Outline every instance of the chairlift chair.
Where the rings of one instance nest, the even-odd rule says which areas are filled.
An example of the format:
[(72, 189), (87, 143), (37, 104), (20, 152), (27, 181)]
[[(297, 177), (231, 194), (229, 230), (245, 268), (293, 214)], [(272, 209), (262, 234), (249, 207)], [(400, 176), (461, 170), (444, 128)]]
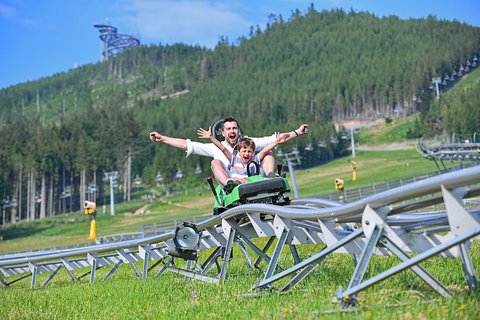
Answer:
[(179, 180), (183, 178), (183, 172), (179, 169), (178, 169), (174, 177), (174, 178)]

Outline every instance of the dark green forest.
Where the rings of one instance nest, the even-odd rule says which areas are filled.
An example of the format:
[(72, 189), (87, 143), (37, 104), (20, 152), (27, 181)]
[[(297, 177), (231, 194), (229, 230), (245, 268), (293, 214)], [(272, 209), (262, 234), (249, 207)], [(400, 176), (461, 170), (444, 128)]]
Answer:
[[(480, 29), (457, 21), (439, 20), (431, 16), (424, 19), (402, 20), (395, 16), (380, 18), (370, 13), (338, 10), (317, 12), (312, 5), (305, 13), (295, 9), (289, 18), (272, 15), (265, 29), (253, 26), (244, 37), (232, 41), (222, 36), (214, 49), (179, 44), (142, 46), (129, 49), (107, 61), (82, 66), (63, 73), (10, 87), (0, 91), (0, 196), (18, 205), (9, 207), (4, 223), (41, 218), (71, 209), (78, 210), (92, 185), (96, 186), (96, 199), (100, 204), (109, 200), (103, 180), (105, 172), (119, 171), (119, 193), (116, 197), (129, 201), (132, 178), (137, 175), (152, 186), (159, 171), (168, 190), (202, 183), (210, 173), (210, 159), (195, 156), (185, 157), (185, 152), (148, 141), (148, 132), (155, 130), (170, 136), (196, 139), (196, 131), (200, 126), (206, 128), (220, 118), (231, 116), (238, 118), (243, 131), (251, 136), (269, 135), (276, 131), (295, 130), (302, 122), (310, 125), (309, 134), (286, 145), (287, 150), (297, 144), (307, 165), (329, 160), (344, 153), (349, 142), (343, 138), (345, 132), (335, 130), (334, 122), (352, 118), (365, 119), (406, 116), (421, 113), (410, 135), (415, 136), (457, 132), (466, 136), (478, 131), (479, 105), (478, 83), (447, 101), (436, 102), (434, 91), (429, 88), (433, 77), (445, 77), (479, 55), (480, 43)], [(181, 184), (173, 178), (178, 169), (185, 173)], [(309, 154), (303, 150), (306, 145), (316, 147)], [(198, 165), (204, 173), (194, 174)], [(453, 86), (453, 80), (441, 89)]]

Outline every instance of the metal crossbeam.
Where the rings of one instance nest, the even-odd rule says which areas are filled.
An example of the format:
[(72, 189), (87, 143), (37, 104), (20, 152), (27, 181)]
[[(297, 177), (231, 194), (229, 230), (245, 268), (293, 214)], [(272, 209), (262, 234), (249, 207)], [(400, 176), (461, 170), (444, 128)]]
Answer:
[(400, 272), (418, 264), (440, 253), (441, 252), (459, 244), (463, 243), (476, 236), (480, 235), (480, 227), (478, 227), (460, 236), (458, 236), (427, 251), (407, 260), (400, 264), (394, 267), (355, 286), (350, 288), (346, 291), (342, 293), (342, 300), (348, 300), (352, 296), (363, 290)]
[(336, 243), (326, 247), (320, 252), (307, 259), (305, 259), (300, 263), (292, 267), (263, 280), (256, 284), (254, 288), (261, 288), (294, 273), (303, 269), (313, 264), (317, 265), (322, 260), (327, 256), (352, 241), (359, 237), (363, 234), (363, 229), (358, 229), (342, 239)]
[[(340, 287), (336, 298), (343, 306), (356, 304), (359, 292), (404, 270), (410, 269), (442, 296), (451, 296), (450, 291), (418, 263), (436, 256), (460, 259), (470, 292), (479, 287), (475, 266), (468, 250), (471, 242), (480, 238), (480, 204), (474, 197), (480, 196), (480, 166), (447, 173), (390, 189), (351, 203), (345, 204), (323, 199), (294, 199), (290, 205), (252, 204), (239, 205), (196, 224), (196, 228), (201, 232), (198, 251), (212, 248), (212, 253), (207, 256), (203, 263), (196, 261), (187, 262), (187, 268), (183, 269), (175, 265), (175, 258), (168, 255), (167, 243), (171, 242), (173, 231), (141, 238), (112, 243), (60, 250), (49, 250), (0, 256), (0, 285), (6, 289), (14, 283), (30, 277), (30, 287), (35, 288), (38, 275), (48, 274), (41, 287), (46, 287), (64, 267), (74, 283), (88, 276), (91, 284), (95, 282), (96, 271), (101, 268), (112, 266), (102, 282), (108, 281), (123, 264), (129, 264), (137, 278), (145, 279), (156, 266), (164, 263), (154, 277), (158, 277), (166, 271), (171, 271), (192, 279), (221, 284), (227, 279), (227, 270), (232, 257), (233, 245), (237, 243), (249, 270), (258, 269), (262, 259), (268, 264), (261, 281), (254, 285), (254, 290), (269, 287), (279, 280), (291, 277), (280, 287), (279, 292), (288, 291), (301, 282), (332, 253), (353, 255), (355, 267), (346, 291)], [(393, 255), (401, 260), (399, 264), (367, 280), (363, 280), (373, 255)], [(323, 244), (320, 251), (302, 260), (296, 248), (304, 244)], [(283, 269), (278, 265), (286, 245), (293, 257), (292, 266)], [(262, 248), (254, 241), (259, 237), (267, 240)], [(217, 269), (214, 276), (207, 275), (215, 265)], [(88, 270), (79, 276), (74, 275), (79, 269)], [(250, 257), (248, 247), (257, 257)], [(356, 223), (362, 223), (362, 228), (356, 229)], [(271, 247), (277, 241), (271, 254)]]

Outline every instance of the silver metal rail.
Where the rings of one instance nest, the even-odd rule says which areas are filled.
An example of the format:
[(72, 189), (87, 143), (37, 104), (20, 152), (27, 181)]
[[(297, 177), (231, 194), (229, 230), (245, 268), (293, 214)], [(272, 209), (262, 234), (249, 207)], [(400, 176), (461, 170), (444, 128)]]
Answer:
[[(332, 253), (351, 254), (356, 267), (345, 291), (340, 287), (334, 300), (344, 307), (357, 304), (359, 292), (406, 269), (411, 270), (441, 295), (450, 296), (451, 292), (418, 263), (438, 255), (450, 258), (459, 258), (469, 289), (473, 290), (478, 287), (478, 282), (468, 249), (472, 240), (478, 238), (480, 233), (480, 214), (479, 203), (471, 200), (480, 194), (480, 165), (429, 178), (382, 192), (348, 204), (319, 198), (297, 199), (287, 206), (280, 206), (264, 204), (247, 204), (231, 208), (220, 215), (211, 217), (195, 225), (201, 233), (197, 251), (213, 248), (210, 254), (201, 254), (199, 260), (187, 261), (184, 268), (177, 257), (168, 255), (173, 246), (172, 239), (174, 230), (157, 235), (136, 239), (78, 248), (6, 255), (0, 256), (0, 285), (7, 287), (24, 279), (31, 278), (30, 287), (35, 288), (38, 277), (44, 273), (42, 287), (48, 285), (63, 268), (73, 280), (78, 281), (89, 274), (91, 283), (95, 282), (98, 269), (110, 270), (101, 281), (107, 281), (124, 264), (130, 266), (137, 278), (145, 278), (156, 266), (161, 266), (155, 276), (161, 276), (166, 270), (207, 282), (220, 283), (226, 281), (233, 246), (237, 244), (249, 269), (260, 269), (263, 263), (263, 278), (253, 286), (254, 290), (270, 289), (279, 282), (279, 292), (290, 290), (302, 281)], [(402, 260), (400, 264), (371, 279), (363, 280), (367, 268), (373, 255), (393, 255)], [(301, 260), (296, 247), (303, 244), (323, 244), (319, 252)], [(292, 260), (278, 259), (288, 251), (292, 256)], [(255, 238), (264, 238), (264, 246), (260, 248)], [(88, 270), (81, 275), (77, 274), (80, 269)]]

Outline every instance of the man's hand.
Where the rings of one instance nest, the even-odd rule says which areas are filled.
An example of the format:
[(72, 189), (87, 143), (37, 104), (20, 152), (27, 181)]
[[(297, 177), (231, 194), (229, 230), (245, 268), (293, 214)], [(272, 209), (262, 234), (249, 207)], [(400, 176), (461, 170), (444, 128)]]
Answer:
[(206, 139), (207, 139), (211, 140), (212, 138), (211, 127), (209, 127), (208, 130), (206, 130), (202, 128), (198, 129), (197, 131), (199, 138)]
[(302, 124), (296, 131), (298, 135), (300, 135), (307, 134), (308, 132), (308, 126), (309, 128), (308, 124)]
[(150, 140), (153, 141), (161, 142), (163, 137), (162, 135), (161, 135), (157, 132), (151, 132), (150, 135)]

